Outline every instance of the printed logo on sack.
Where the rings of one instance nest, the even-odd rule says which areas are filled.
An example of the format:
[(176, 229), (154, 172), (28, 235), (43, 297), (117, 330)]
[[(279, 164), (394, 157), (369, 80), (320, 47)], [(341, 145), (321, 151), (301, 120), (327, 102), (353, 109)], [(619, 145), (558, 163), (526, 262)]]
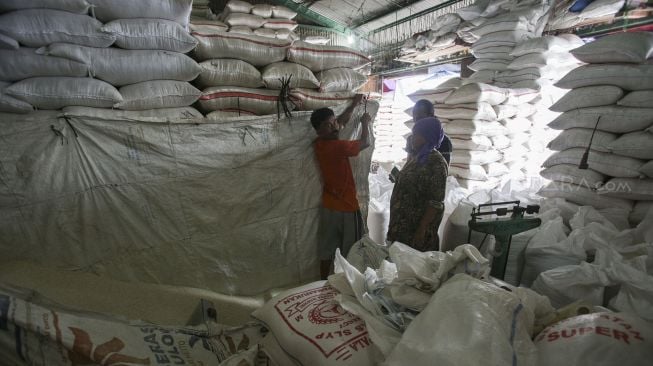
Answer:
[(322, 287), (307, 290), (292, 294), (279, 300), (274, 307), (281, 318), (292, 332), (305, 339), (314, 346), (327, 358), (332, 358), (338, 361), (344, 361), (350, 359), (354, 354), (367, 348), (371, 343), (363, 320), (352, 314), (345, 311), (334, 299), (339, 293), (332, 287), (327, 285)]
[(586, 321), (592, 325), (583, 324), (576, 318), (569, 318), (545, 329), (536, 337), (535, 343), (542, 342), (555, 342), (570, 338), (594, 336), (601, 336), (610, 338), (617, 342), (622, 342), (627, 345), (644, 342), (644, 339), (640, 331), (628, 321), (618, 316), (610, 314), (594, 314)]
[(69, 327), (70, 331), (74, 334), (74, 343), (72, 349), (68, 351), (68, 356), (73, 366), (78, 366), (99, 364), (108, 366), (119, 365), (150, 365), (150, 358), (138, 358), (129, 356), (119, 353), (125, 346), (123, 341), (115, 337), (104, 343), (94, 346), (89, 334), (85, 331), (81, 329), (73, 327)]

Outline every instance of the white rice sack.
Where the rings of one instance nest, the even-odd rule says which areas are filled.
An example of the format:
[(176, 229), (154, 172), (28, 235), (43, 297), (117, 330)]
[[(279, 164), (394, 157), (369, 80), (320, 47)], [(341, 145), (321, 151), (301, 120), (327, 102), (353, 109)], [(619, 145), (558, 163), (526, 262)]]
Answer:
[(22, 47), (16, 50), (4, 50), (0, 49), (0, 80), (7, 81), (15, 81), (22, 80), (27, 78), (43, 76), (59, 76), (84, 77), (89, 74), (89, 67), (84, 63), (71, 60), (65, 58), (48, 56), (37, 54), (35, 49)]
[(540, 189), (537, 193), (541, 196), (547, 198), (563, 198), (571, 202), (584, 206), (591, 206), (598, 209), (621, 208), (630, 211), (633, 205), (633, 201), (618, 198), (608, 197), (603, 194), (599, 194), (592, 190), (586, 187), (569, 183), (553, 182)]
[(603, 86), (592, 86), (573, 89), (550, 107), (550, 110), (558, 112), (565, 112), (575, 109), (591, 107), (612, 105), (618, 101), (623, 95), (623, 90), (618, 87), (609, 85), (605, 85)]
[(258, 115), (251, 112), (237, 109), (232, 109), (226, 108), (228, 109), (219, 110), (208, 113), (206, 117), (212, 121), (225, 122), (246, 119), (253, 117), (258, 117)]
[(79, 107), (74, 106), (70, 107), (64, 107), (62, 111), (67, 116), (75, 116), (88, 117), (96, 119), (113, 120), (132, 120), (141, 121), (145, 120), (155, 122), (177, 122), (185, 120), (190, 120), (203, 119), (204, 117), (199, 111), (191, 107), (164, 108), (145, 110), (132, 111), (104, 108)]
[(634, 91), (629, 93), (624, 97), (617, 102), (617, 105), (631, 107), (639, 107), (644, 108), (653, 106), (653, 90), (643, 90), (641, 91)]
[(55, 0), (57, 1), (49, 0), (4, 0), (0, 2), (0, 13), (29, 9), (49, 9), (66, 11), (72, 13), (83, 14), (87, 14), (89, 9), (90, 5), (86, 0)]
[(453, 177), (466, 179), (471, 180), (483, 181), (487, 181), (488, 179), (487, 173), (483, 167), (479, 165), (450, 165), (448, 170), (448, 174)]
[(610, 197), (633, 200), (640, 201), (653, 201), (653, 179), (620, 178), (613, 178), (596, 191), (600, 194)]
[(342, 92), (335, 92), (321, 93), (315, 90), (297, 88), (299, 89), (291, 89), (290, 96), (297, 110), (313, 110), (326, 107), (330, 107), (348, 103), (352, 100), (356, 93), (346, 91)]
[(259, 89), (225, 86), (211, 87), (204, 90), (199, 100), (199, 105), (206, 111), (231, 110), (240, 110), (258, 115), (263, 115), (274, 114), (278, 112), (277, 103), (279, 99), (279, 91), (275, 90)]
[(198, 33), (192, 33), (198, 39), (199, 43), (195, 51), (195, 55), (198, 60), (203, 61), (208, 59), (227, 58), (238, 59), (249, 63), (257, 67), (284, 60), (286, 56), (286, 50), (292, 43), (286, 40), (279, 40), (253, 35), (230, 34), (225, 32), (205, 35)]
[(476, 50), (472, 47), (472, 52), (474, 56), (478, 59), (493, 59), (506, 60), (510, 61), (514, 60), (514, 57), (509, 55), (513, 47), (509, 46), (499, 46), (497, 47), (488, 47)]
[[(586, 148), (589, 144), (593, 131), (592, 129), (586, 128), (572, 128), (564, 131), (547, 145), (548, 148), (555, 151), (563, 151), (568, 149), (577, 147), (582, 148)], [(602, 131), (597, 130), (594, 135), (591, 146), (591, 149), (601, 152), (609, 152), (609, 145), (616, 140), (618, 135)]]
[[(640, 170), (644, 166), (645, 161), (613, 154), (609, 153), (604, 153), (596, 151), (590, 151), (588, 158), (588, 162), (589, 168), (605, 175), (614, 177), (635, 178), (644, 176)], [(574, 148), (555, 153), (546, 160), (542, 166), (546, 168), (561, 164), (568, 164), (578, 166), (585, 152), (585, 148)]]
[(505, 164), (497, 162), (487, 164), (483, 165), (483, 167), (487, 173), (488, 178), (489, 177), (500, 177), (502, 176), (510, 173), (510, 170)]
[(486, 20), (479, 26), (471, 30), (471, 33), (481, 38), (485, 35), (498, 32), (511, 31), (524, 31), (532, 34), (531, 38), (538, 36), (541, 32), (541, 28), (538, 33), (538, 26), (542, 26), (539, 22), (548, 10), (548, 6), (536, 6), (503, 14)]
[(452, 78), (444, 82), (433, 88), (423, 89), (417, 91), (407, 96), (412, 100), (410, 101), (416, 102), (421, 99), (425, 99), (430, 101), (433, 103), (443, 103), (450, 94), (462, 85), (462, 79), (458, 77)]
[(115, 36), (101, 31), (102, 23), (90, 16), (70, 13), (65, 11), (41, 9), (30, 9), (17, 11), (0, 15), (0, 32), (29, 47), (39, 47), (58, 42), (63, 42), (95, 47), (108, 47), (115, 42)]
[(653, 178), (653, 160), (652, 160), (647, 163), (643, 165), (639, 168), (639, 171), (647, 177), (652, 178)]
[(140, 0), (136, 1), (130, 0), (86, 0), (93, 5), (93, 12), (96, 18), (104, 23), (114, 20), (120, 19), (143, 18), (152, 18), (169, 20), (174, 21), (180, 24), (184, 27), (187, 27), (192, 9), (192, 0)]
[(237, 26), (244, 26), (250, 28), (258, 28), (262, 26), (266, 20), (262, 17), (250, 14), (236, 13), (230, 13), (225, 19), (225, 23), (232, 27)]
[(637, 64), (647, 62), (645, 61), (653, 56), (653, 33), (649, 32), (633, 32), (621, 33), (621, 32), (599, 38), (594, 41), (575, 49), (570, 52), (574, 57), (586, 63), (598, 64), (605, 63), (633, 63)]
[(560, 34), (562, 35), (552, 36), (548, 35), (546, 36), (534, 38), (521, 42), (515, 46), (511, 53), (512, 56), (518, 57), (527, 54), (532, 53), (559, 52), (566, 52), (584, 45), (584, 43), (581, 38), (573, 34)]
[(296, 21), (288, 19), (279, 19), (273, 18), (271, 19), (266, 19), (262, 25), (263, 28), (272, 29), (278, 29), (276, 30), (284, 29), (292, 31), (299, 25)]
[(635, 204), (633, 209), (629, 216), (629, 220), (631, 224), (638, 224), (644, 220), (646, 216), (653, 208), (653, 201), (640, 201)]
[(515, 83), (523, 81), (527, 81), (536, 80), (541, 77), (541, 73), (540, 69), (536, 68), (528, 68), (521, 70), (508, 70), (500, 72), (495, 72), (494, 80), (500, 83), (504, 83), (509, 85)]
[(301, 65), (288, 62), (278, 62), (265, 66), (261, 71), (262, 78), (265, 85), (268, 89), (281, 89), (282, 85), (281, 78), (288, 79), (290, 76), (290, 88), (304, 88), (315, 89), (319, 87), (319, 82), (309, 69)]
[(234, 59), (215, 59), (202, 62), (199, 64), (202, 70), (195, 83), (203, 88), (214, 86), (237, 86), (251, 88), (258, 88), (264, 85), (260, 72), (253, 66), (243, 61)]
[(365, 323), (362, 319), (344, 310), (335, 299), (340, 293), (325, 281), (319, 281), (310, 284), (285, 291), (274, 297), (261, 308), (255, 311), (252, 316), (266, 324), (284, 351), (304, 365), (325, 366), (329, 365), (356, 366), (372, 366), (376, 349), (371, 343)]
[(226, 5), (225, 10), (228, 10), (229, 12), (236, 13), (250, 13), (253, 7), (253, 5), (248, 2), (239, 0), (229, 0)]
[(497, 105), (502, 103), (507, 97), (507, 93), (505, 89), (482, 83), (471, 83), (460, 87), (445, 99), (445, 104), (462, 104), (482, 102), (486, 102), (491, 105)]
[(194, 20), (189, 24), (189, 28), (192, 33), (211, 34), (217, 32), (224, 32), (228, 31), (229, 27), (224, 23), (220, 21), (216, 20), (210, 20), (203, 19), (199, 20)]
[(476, 1), (471, 5), (456, 10), (456, 13), (464, 20), (468, 21), (476, 19), (481, 17), (481, 15), (487, 7), (489, 3), (489, 0), (479, 0), (481, 1)]
[(126, 49), (140, 49), (163, 50), (186, 53), (192, 50), (197, 44), (197, 40), (189, 34), (187, 30), (178, 23), (172, 21), (161, 19), (120, 19), (108, 23), (102, 26), (100, 30), (112, 34), (116, 37), (115, 46)]
[(496, 120), (496, 113), (490, 104), (485, 102), (480, 102), (475, 104), (449, 105), (435, 105), (435, 115), (439, 118), (451, 120), (462, 119), (491, 121)]
[(253, 35), (254, 33), (252, 29), (250, 27), (246, 26), (233, 26), (229, 28), (229, 33), (234, 34), (238, 34)]
[(653, 133), (645, 131), (637, 131), (622, 135), (609, 145), (608, 148), (612, 153), (623, 156), (646, 160), (653, 160)]
[(502, 59), (489, 59), (481, 58), (475, 60), (472, 64), (468, 65), (468, 68), (474, 71), (489, 70), (498, 71), (502, 71), (506, 70), (511, 61)]
[(121, 102), (122, 98), (119, 92), (114, 87), (107, 83), (100, 80), (89, 78), (59, 77), (38, 77), (23, 80), (12, 85), (6, 88), (5, 92), (9, 95), (28, 103), (39, 109), (60, 109), (65, 106), (82, 106), (104, 108), (111, 108), (115, 104)]
[(449, 136), (453, 147), (457, 150), (471, 150), (484, 151), (492, 149), (493, 145), (489, 137), (485, 136), (473, 135), (458, 135), (454, 136)]
[(512, 145), (519, 145), (523, 144), (521, 143), (517, 140), (513, 140), (509, 137), (504, 135), (496, 135), (498, 136), (493, 136), (489, 139), (491, 139), (492, 147), (498, 150), (506, 149)]
[(118, 90), (124, 100), (113, 107), (125, 110), (144, 110), (162, 108), (172, 108), (189, 106), (198, 100), (202, 92), (187, 82), (168, 80), (154, 80), (123, 86)]
[(520, 88), (515, 87), (506, 89), (507, 93), (507, 97), (503, 103), (510, 105), (521, 105), (526, 104), (536, 99), (541, 94), (537, 90), (529, 88)]
[(479, 83), (492, 84), (496, 75), (499, 73), (493, 70), (480, 70), (482, 71), (475, 72), (467, 78), (462, 80), (462, 84), (465, 85), (471, 83)]
[(289, 19), (294, 19), (297, 14), (296, 12), (284, 6), (276, 5), (274, 5), (272, 9), (272, 17), (274, 18)]
[(502, 32), (498, 32), (489, 34), (483, 37), (472, 45), (475, 52), (477, 52), (485, 48), (505, 46), (510, 47), (515, 47), (516, 45), (533, 37), (531, 33), (526, 31), (506, 31)]
[(605, 312), (577, 316), (556, 323), (543, 330), (534, 340), (538, 351), (539, 359), (538, 366), (577, 365), (618, 365), (641, 366), (648, 365), (653, 356), (653, 328), (651, 324), (631, 314), (625, 313), (609, 313)]
[(286, 29), (278, 29), (280, 30), (262, 28), (258, 28), (253, 30), (253, 34), (257, 35), (270, 38), (274, 38), (284, 40), (294, 40), (297, 36), (293, 32)]
[(449, 135), (478, 135), (489, 136), (504, 135), (508, 133), (508, 129), (498, 122), (494, 121), (490, 122), (486, 121), (462, 120), (454, 120), (447, 123), (443, 123), (443, 130)]
[(559, 116), (549, 124), (550, 128), (558, 130), (564, 130), (572, 128), (594, 128), (598, 121), (598, 130), (615, 133), (626, 133), (636, 131), (643, 130), (649, 127), (653, 124), (653, 108), (636, 108), (615, 106), (606, 106), (575, 109), (564, 113)]
[(12, 38), (3, 34), (0, 34), (0, 49), (17, 50), (20, 46), (18, 42)]
[(325, 46), (315, 45), (300, 41), (293, 43), (287, 52), (287, 60), (296, 63), (306, 66), (313, 72), (342, 67), (356, 68), (369, 63), (370, 59), (360, 52), (350, 48), (339, 46)]
[(578, 65), (578, 61), (573, 56), (567, 52), (563, 52), (561, 53), (531, 53), (520, 56), (510, 63), (507, 68), (511, 70), (519, 70), (527, 68), (541, 68), (547, 66), (554, 66), (559, 67), (563, 65)]
[(578, 165), (564, 164), (557, 164), (540, 171), (540, 175), (545, 178), (553, 181), (571, 183), (591, 188), (599, 188), (607, 180), (607, 176), (591, 169), (579, 169)]
[(431, 29), (435, 36), (441, 36), (448, 33), (454, 32), (458, 27), (462, 20), (457, 14), (453, 13), (448, 13), (435, 18), (435, 19), (431, 26)]
[(516, 116), (518, 113), (518, 106), (505, 104), (501, 104), (499, 105), (494, 105), (493, 108), (495, 110), (497, 117), (499, 120), (508, 118)]
[(614, 15), (624, 6), (625, 0), (595, 0), (590, 4), (580, 13), (580, 17), (584, 19), (591, 19), (604, 17)]
[(322, 92), (345, 91), (356, 91), (362, 87), (367, 81), (367, 76), (349, 68), (336, 68), (334, 69), (326, 70), (318, 73), (315, 75), (319, 82), (319, 90)]
[(496, 150), (479, 151), (467, 150), (455, 150), (452, 152), (451, 163), (453, 165), (482, 165), (500, 161), (502, 157), (501, 153)]
[(155, 50), (126, 50), (115, 48), (96, 48), (86, 47), (69, 44), (58, 43), (38, 50), (41, 54), (67, 58), (90, 66), (90, 71), (93, 76), (103, 80), (115, 86), (121, 86), (151, 80), (167, 80), (190, 81), (196, 78), (202, 70), (195, 61), (186, 55), (175, 52)]
[(264, 18), (270, 18), (272, 17), (272, 13), (273, 5), (265, 4), (256, 4), (252, 6), (251, 13), (254, 15)]
[(555, 84), (558, 88), (573, 89), (586, 86), (601, 85), (612, 85), (617, 86), (625, 90), (649, 90), (653, 89), (653, 64), (643, 64), (639, 65), (627, 64), (591, 64), (576, 68), (563, 77), (560, 81)]
[(0, 112), (17, 113), (28, 113), (34, 110), (33, 106), (21, 100), (15, 98), (9, 95), (5, 94), (5, 88), (12, 84), (11, 83), (0, 81)]

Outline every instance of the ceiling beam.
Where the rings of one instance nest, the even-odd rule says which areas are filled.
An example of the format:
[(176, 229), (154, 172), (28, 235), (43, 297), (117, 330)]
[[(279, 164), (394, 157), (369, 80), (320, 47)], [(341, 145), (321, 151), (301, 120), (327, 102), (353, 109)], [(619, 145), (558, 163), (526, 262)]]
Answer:
[(344, 34), (350, 34), (353, 32), (349, 28), (344, 25), (322, 15), (310, 9), (310, 5), (312, 5), (312, 3), (307, 6), (303, 3), (297, 3), (291, 0), (273, 0), (276, 4), (285, 6), (292, 10), (316, 23)]
[[(407, 17), (402, 18), (367, 33), (366, 36), (391, 28), (419, 17), (433, 12), (450, 6), (463, 0), (449, 0), (432, 7), (419, 12), (414, 13)], [(389, 13), (368, 21), (366, 23), (374, 21), (393, 13)], [(364, 24), (360, 25), (364, 27)]]
[[(356, 22), (352, 22), (350, 26), (352, 28), (356, 28), (370, 21), (381, 18), (387, 15), (399, 10), (403, 8), (421, 0), (393, 0), (389, 3), (393, 6), (393, 8), (387, 7), (389, 8), (382, 9), (372, 12), (368, 13), (367, 15), (360, 18), (356, 19)], [(400, 6), (399, 1), (403, 2)]]

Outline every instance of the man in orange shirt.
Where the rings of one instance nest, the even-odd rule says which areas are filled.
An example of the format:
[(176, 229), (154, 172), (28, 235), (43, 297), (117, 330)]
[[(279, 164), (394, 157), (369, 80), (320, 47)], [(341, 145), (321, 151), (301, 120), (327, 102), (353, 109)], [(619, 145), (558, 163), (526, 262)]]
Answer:
[(311, 122), (317, 133), (318, 137), (313, 144), (322, 177), (323, 185), (322, 204), (318, 234), (318, 254), (320, 261), (320, 273), (322, 279), (326, 279), (329, 274), (336, 248), (340, 249), (343, 256), (346, 256), (352, 245), (362, 237), (364, 228), (357, 197), (355, 183), (350, 164), (349, 158), (358, 155), (360, 151), (370, 146), (369, 131), (370, 115), (366, 112), (361, 119), (362, 132), (359, 139), (347, 141), (339, 140), (339, 131), (349, 121), (354, 110), (363, 99), (363, 95), (358, 93), (351, 104), (337, 119), (332, 109), (326, 108), (318, 109), (311, 114)]

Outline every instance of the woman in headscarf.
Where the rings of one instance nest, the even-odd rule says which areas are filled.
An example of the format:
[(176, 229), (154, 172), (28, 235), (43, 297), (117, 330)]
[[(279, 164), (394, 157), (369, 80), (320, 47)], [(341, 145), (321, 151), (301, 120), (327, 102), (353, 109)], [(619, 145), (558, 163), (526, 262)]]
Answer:
[(443, 217), (446, 180), (448, 173), (448, 166), (444, 158), (437, 150), (443, 139), (443, 131), (440, 121), (434, 117), (428, 117), (417, 120), (413, 128), (412, 141), (411, 145), (413, 156), (399, 173), (391, 197), (390, 220), (387, 238), (389, 242), (399, 241), (416, 249), (424, 251), (433, 251), (439, 249), (438, 228)]

